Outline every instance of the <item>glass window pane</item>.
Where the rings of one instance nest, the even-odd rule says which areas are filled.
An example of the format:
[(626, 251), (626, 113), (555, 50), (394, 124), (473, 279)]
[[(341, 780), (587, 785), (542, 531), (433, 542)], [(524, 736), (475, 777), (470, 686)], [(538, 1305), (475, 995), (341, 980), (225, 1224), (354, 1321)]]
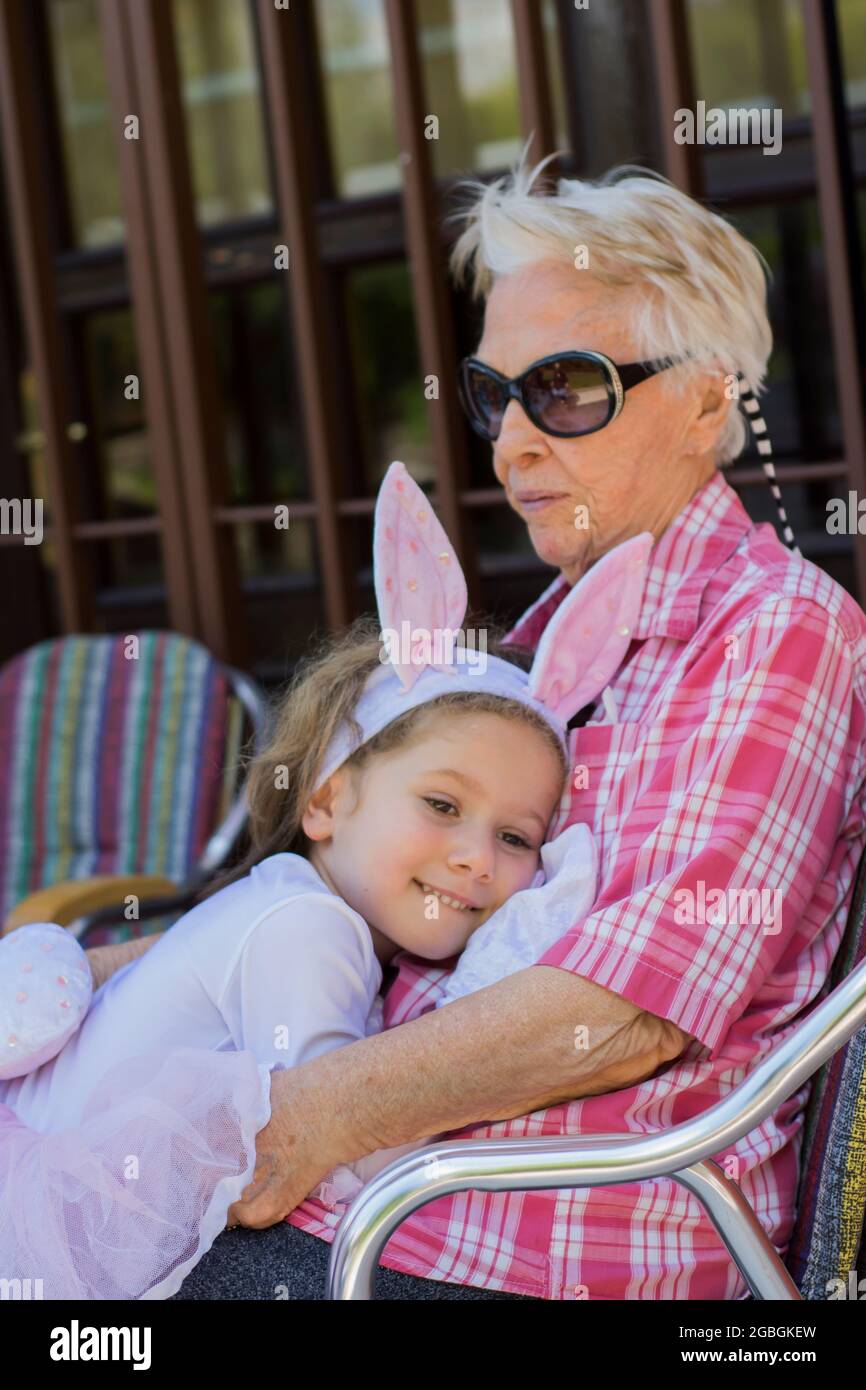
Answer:
[(159, 619), (158, 625), (168, 625), (161, 536), (158, 532), (87, 541), (82, 544), (95, 568), (95, 608), (103, 613), (98, 630), (109, 631), (136, 630), (124, 628), (130, 622), (138, 626), (150, 625), (154, 619)]
[(502, 505), (471, 509), (468, 515), (469, 532), (480, 575), (480, 600), (472, 616), (479, 612), (493, 621), (511, 626), (556, 577), (557, 571), (552, 567), (544, 565), (534, 552), (526, 525), (506, 503)]
[[(93, 630), (107, 632), (135, 631), (142, 627), (169, 627), (160, 534), (154, 533), (76, 542), (80, 564), (93, 573)], [(44, 574), (44, 596), (50, 612), (50, 631), (57, 634), (63, 630), (58, 584), (56, 546), (49, 537), (36, 548)]]
[[(829, 460), (841, 458), (841, 432), (832, 352), (823, 348), (831, 342), (821, 233), (817, 206), (814, 198), (724, 212), (727, 219), (763, 252), (773, 273), (768, 295), (774, 345), (768, 366), (767, 389), (761, 399), (776, 458), (809, 461)], [(751, 444), (749, 459), (756, 463), (759, 456)], [(815, 352), (815, 343), (823, 345), (821, 351)]]
[(348, 198), (393, 190), (401, 187), (393, 106), (392, 72), (382, 0), (316, 0), (315, 10), (323, 76), (324, 94), (330, 131), (335, 190), (340, 197)]
[(290, 517), (288, 530), (278, 530), (270, 523), (232, 524), (242, 577), (244, 618), (249, 643), (251, 668), (255, 676), (268, 686), (279, 684), (288, 678), (295, 663), (307, 651), (313, 634), (326, 630), (314, 523), (307, 519), (292, 521)]
[(373, 575), (373, 512), (368, 515), (353, 516), (348, 519), (346, 530), (351, 539), (351, 552), (356, 588), (357, 609), (359, 613), (377, 613), (377, 605)]
[(243, 0), (174, 0), (174, 19), (198, 220), (203, 226), (270, 212), (273, 205), (266, 151), (259, 71), (256, 57), (250, 6)]
[(50, 0), (48, 11), (57, 104), (66, 172), (74, 245), (86, 248), (125, 240), (125, 227), (122, 213), (115, 132), (111, 129), (108, 91), (97, 0)]
[(764, 198), (776, 182), (811, 183), (816, 177), (813, 141), (807, 119), (811, 112), (803, 20), (800, 0), (770, 0), (758, 7), (737, 0), (690, 0), (689, 16), (696, 99), (705, 103), (705, 117), (709, 124), (713, 109), (745, 111), (748, 115), (748, 143), (739, 117), (736, 130), (722, 131), (730, 136), (730, 143), (699, 144), (706, 194), (711, 199), (721, 197), (728, 189), (757, 189)]
[(16, 446), (26, 457), (30, 483), (30, 497), (42, 499), (43, 526), (47, 527), (52, 524), (52, 499), (47, 484), (46, 458), (36, 378), (34, 371), (28, 365), (19, 375), (19, 412), (21, 429), (16, 441)]
[(309, 483), (298, 390), (298, 369), (287, 325), (282, 286), (265, 282), (212, 294), (210, 308), (220, 381), (221, 399), (227, 431), (226, 439), (230, 476), (229, 500), (237, 505), (309, 497)]
[(801, 0), (761, 0), (757, 5), (751, 0), (689, 0), (688, 11), (695, 76), (696, 98), (704, 100), (708, 107), (779, 107), (787, 118), (808, 115), (811, 111)]
[(508, 0), (419, 0), (416, 6), (425, 88), (425, 114), (438, 117), (438, 138), (431, 140), (435, 175), (440, 178), (470, 169), (480, 171), (505, 167), (518, 155), (523, 142), (521, 137), (512, 13)]
[(374, 495), (391, 461), (401, 459), (420, 485), (434, 482), (435, 468), (429, 427), (428, 410), (417, 349), (411, 279), (406, 263), (370, 266), (350, 273), (346, 281), (346, 315), (358, 404), (359, 430), (363, 454), (364, 495)]
[(278, 526), (273, 522), (232, 522), (240, 573), (243, 580), (270, 576), (276, 578), (295, 575), (311, 577), (314, 572), (313, 529), (309, 518), (294, 520), (289, 506), (288, 526)]
[(143, 398), (145, 385), (141, 380), (132, 314), (128, 309), (89, 315), (82, 325), (83, 358), (86, 372), (86, 428), (75, 447), (84, 475), (82, 488), (83, 516), (96, 520), (148, 516), (157, 512), (158, 502)]
[(846, 93), (846, 103), (852, 108), (866, 106), (866, 0), (838, 0), (837, 11)]

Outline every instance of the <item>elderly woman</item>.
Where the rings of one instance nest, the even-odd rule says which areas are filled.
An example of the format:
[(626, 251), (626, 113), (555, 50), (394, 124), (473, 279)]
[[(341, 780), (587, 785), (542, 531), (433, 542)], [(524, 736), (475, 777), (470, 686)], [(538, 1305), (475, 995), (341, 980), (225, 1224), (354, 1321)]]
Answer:
[[(612, 547), (645, 530), (656, 537), (644, 597), (628, 652), (602, 703), (572, 723), (573, 776), (550, 834), (583, 820), (599, 839), (601, 871), (597, 901), (535, 965), (437, 1010), (443, 970), (403, 951), (386, 981), (385, 1031), (274, 1075), (274, 1117), (258, 1138), (258, 1181), (231, 1213), (244, 1229), (222, 1235), (175, 1297), (321, 1298), (338, 1214), (307, 1196), (336, 1164), (439, 1132), (450, 1138), (655, 1131), (697, 1115), (723, 1097), (784, 1037), (819, 994), (842, 936), (863, 829), (865, 615), (843, 588), (780, 541), (771, 525), (754, 525), (720, 470), (743, 449), (747, 430), (735, 394), (738, 371), (759, 390), (771, 346), (763, 270), (757, 251), (727, 223), (657, 176), (618, 168), (596, 183), (561, 179), (555, 191), (532, 191), (535, 176), (522, 165), (491, 188), (477, 182), (451, 264), (486, 300), (483, 334), (461, 380), (472, 423), (491, 442), (493, 470), (541, 559), (559, 573), (512, 630), (511, 638), (534, 647), (571, 584)], [(667, 1178), (621, 1186), (505, 1193), (470, 1192), (438, 1198), (406, 1219), (383, 1250), (376, 1293), (394, 1298), (738, 1299), (747, 1287), (696, 1198)], [(784, 1254), (794, 1217), (805, 1086), (717, 1161), (736, 1178), (772, 1241)]]

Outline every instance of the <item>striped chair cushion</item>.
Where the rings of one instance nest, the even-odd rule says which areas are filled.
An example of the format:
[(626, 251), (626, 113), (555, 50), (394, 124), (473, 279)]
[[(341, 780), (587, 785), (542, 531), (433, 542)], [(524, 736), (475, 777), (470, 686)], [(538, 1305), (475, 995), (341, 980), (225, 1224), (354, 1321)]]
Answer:
[[(820, 1069), (813, 1081), (804, 1126), (797, 1219), (785, 1263), (805, 1299), (826, 1300), (831, 1289), (837, 1296), (848, 1297), (850, 1271), (857, 1269), (866, 1208), (866, 1028), (862, 1028)], [(858, 868), (846, 932), (831, 972), (828, 988), (833, 988), (866, 958), (866, 851)], [(829, 1282), (833, 1280), (843, 1280), (844, 1294)]]
[[(133, 636), (73, 636), (39, 643), (0, 669), (0, 919), (29, 892), (60, 881), (97, 874), (154, 873), (181, 882), (193, 867), (218, 819), (223, 790), (229, 699), (228, 679), (206, 649), (190, 639), (168, 632), (144, 631)], [(126, 935), (140, 935), (138, 924), (131, 924)]]

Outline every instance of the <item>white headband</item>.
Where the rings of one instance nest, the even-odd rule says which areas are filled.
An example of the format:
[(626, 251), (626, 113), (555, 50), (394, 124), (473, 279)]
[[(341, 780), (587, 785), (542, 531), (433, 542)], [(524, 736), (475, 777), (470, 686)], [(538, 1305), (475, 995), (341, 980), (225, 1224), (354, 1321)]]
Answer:
[(485, 656), (486, 670), (461, 658), (460, 651), (455, 651), (455, 663), (459, 673), (453, 676), (427, 665), (409, 690), (404, 689), (390, 663), (383, 664), (371, 674), (353, 714), (364, 732), (360, 741), (345, 721), (336, 732), (328, 747), (317, 783), (320, 787), (354, 751), (404, 712), (444, 695), (459, 691), (482, 691), (513, 699), (536, 711), (551, 727), (566, 751), (567, 747), (567, 725), (542, 703), (531, 696), (528, 690), (528, 674), (516, 665), (493, 655)]
[(625, 656), (639, 612), (654, 537), (647, 531), (620, 544), (592, 565), (557, 608), (540, 639), (529, 673), (501, 658), (483, 653), (483, 660), (461, 644), (460, 633), (467, 606), (466, 580), (448, 539), (429, 502), (401, 461), (391, 463), (378, 492), (374, 521), (374, 580), (383, 644), (383, 664), (370, 675), (352, 715), (363, 730), (359, 739), (345, 721), (330, 740), (316, 783), (317, 790), (357, 748), (406, 711), (452, 691), (483, 691), (517, 700), (545, 718), (565, 749), (568, 720), (605, 688)]

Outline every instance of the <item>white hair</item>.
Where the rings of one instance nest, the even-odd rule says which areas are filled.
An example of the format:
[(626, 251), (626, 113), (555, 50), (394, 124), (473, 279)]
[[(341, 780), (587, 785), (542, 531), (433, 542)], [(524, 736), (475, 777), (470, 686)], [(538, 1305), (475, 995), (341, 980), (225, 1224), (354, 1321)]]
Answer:
[[(478, 178), (461, 180), (457, 188), (469, 190), (470, 203), (452, 215), (468, 223), (451, 250), (450, 265), (456, 284), (463, 285), (472, 261), (472, 298), (487, 297), (496, 277), (545, 258), (575, 266), (577, 249), (586, 246), (588, 269), (579, 272), (611, 286), (639, 285), (650, 292), (628, 296), (630, 323), (638, 359), (661, 363), (688, 353), (692, 360), (659, 376), (667, 390), (683, 390), (698, 372), (711, 368), (730, 374), (742, 372), (756, 396), (762, 391), (773, 338), (767, 314), (767, 280), (772, 272), (758, 249), (730, 224), (654, 171), (634, 165), (618, 165), (598, 180), (557, 179), (556, 191), (531, 192), (536, 176), (559, 151), (545, 157), (531, 172), (526, 165), (529, 141), (508, 175), (488, 185)], [(739, 456), (748, 437), (744, 415), (736, 408), (731, 410), (716, 445), (716, 464), (722, 466)]]

